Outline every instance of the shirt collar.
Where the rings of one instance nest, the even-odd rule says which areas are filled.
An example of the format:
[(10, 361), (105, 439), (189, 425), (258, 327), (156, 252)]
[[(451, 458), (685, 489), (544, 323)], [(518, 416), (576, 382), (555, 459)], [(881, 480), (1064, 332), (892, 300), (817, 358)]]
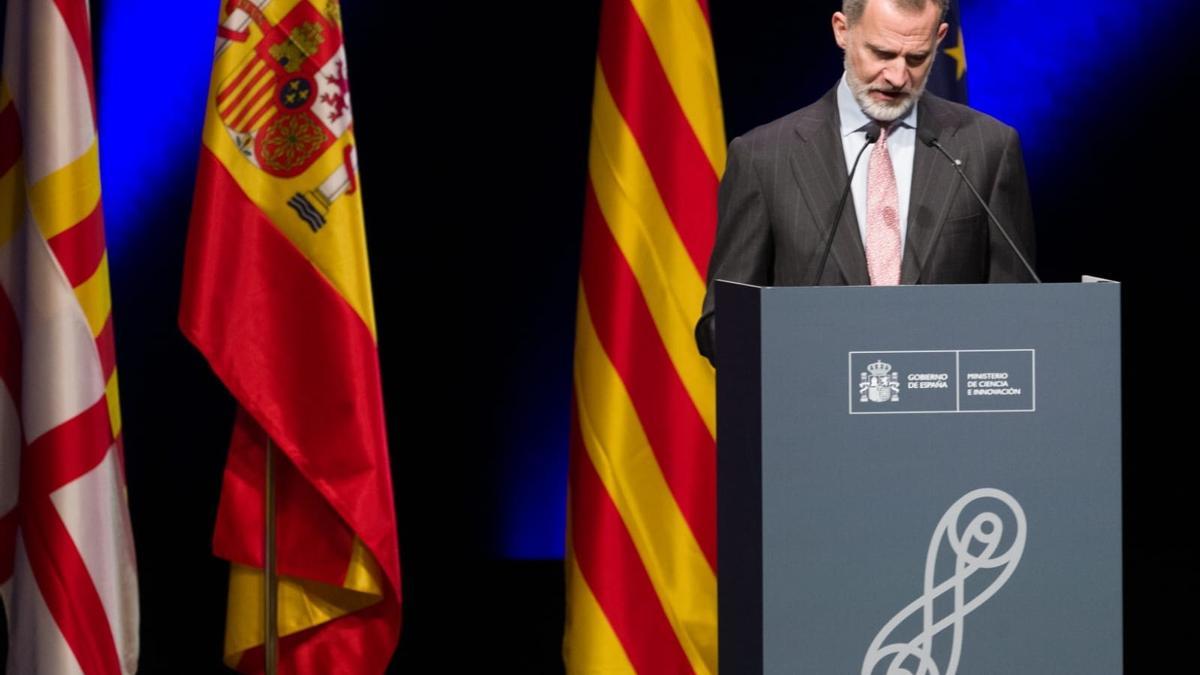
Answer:
[[(862, 130), (873, 121), (862, 110), (857, 103), (849, 87), (845, 72), (837, 87), (837, 102), (840, 119), (840, 131), (843, 138)], [(917, 113), (918, 105), (913, 105), (907, 113), (893, 123), (912, 128), (917, 128)]]

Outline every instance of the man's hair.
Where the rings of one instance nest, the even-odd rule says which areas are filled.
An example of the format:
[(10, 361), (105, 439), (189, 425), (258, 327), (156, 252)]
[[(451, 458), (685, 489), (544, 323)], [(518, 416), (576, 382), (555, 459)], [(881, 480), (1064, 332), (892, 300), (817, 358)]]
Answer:
[[(931, 1), (939, 7), (939, 24), (945, 17), (948, 8), (949, 0), (876, 0), (890, 2), (902, 8), (921, 12)], [(865, 10), (868, 0), (843, 0), (842, 11), (847, 18), (847, 23), (853, 25), (861, 18)]]

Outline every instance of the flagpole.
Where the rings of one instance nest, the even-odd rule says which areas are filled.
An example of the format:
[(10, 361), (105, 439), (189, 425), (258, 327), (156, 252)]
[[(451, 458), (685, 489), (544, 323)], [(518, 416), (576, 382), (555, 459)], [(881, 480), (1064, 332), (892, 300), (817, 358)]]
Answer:
[(266, 440), (264, 556), (264, 593), (265, 639), (264, 643), (265, 655), (265, 675), (277, 675), (278, 669), (277, 602), (277, 585), (275, 532), (276, 526), (275, 495), (274, 450), (269, 435)]

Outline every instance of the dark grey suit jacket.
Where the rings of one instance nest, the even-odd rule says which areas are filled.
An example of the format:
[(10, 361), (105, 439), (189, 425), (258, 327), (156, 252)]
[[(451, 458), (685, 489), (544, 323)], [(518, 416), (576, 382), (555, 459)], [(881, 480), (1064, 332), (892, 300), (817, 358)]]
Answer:
[[(868, 285), (870, 281), (853, 201), (848, 201), (833, 243), (831, 257), (819, 281), (813, 279), (848, 173), (841, 139), (836, 87), (816, 103), (753, 130), (730, 143), (726, 169), (719, 191), (716, 239), (707, 274), (708, 287), (695, 337), (701, 353), (715, 363), (716, 343), (715, 281), (719, 279), (765, 286), (832, 285)], [(915, 149), (907, 234), (901, 269), (901, 284), (946, 284), (1031, 281), (1025, 270), (945, 157), (918, 140)], [(918, 127), (932, 131), (951, 155), (962, 159), (964, 171), (1032, 264), (1034, 251), (1034, 228), (1025, 168), (1017, 131), (993, 118), (966, 107), (925, 93), (918, 103)]]

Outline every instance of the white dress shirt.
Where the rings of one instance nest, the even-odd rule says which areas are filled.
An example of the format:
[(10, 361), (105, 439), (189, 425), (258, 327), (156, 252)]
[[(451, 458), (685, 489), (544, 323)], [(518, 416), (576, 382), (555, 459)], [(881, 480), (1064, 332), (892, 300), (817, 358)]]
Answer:
[[(915, 104), (905, 116), (893, 122), (886, 142), (897, 184), (900, 228), (900, 245), (903, 252), (906, 238), (916, 139), (917, 109)], [(853, 97), (844, 74), (837, 88), (837, 103), (840, 120), (840, 129), (847, 170), (852, 169), (855, 158), (866, 142), (865, 127), (873, 121), (862, 110)], [(865, 247), (867, 240), (867, 181), (872, 150), (867, 149), (854, 176), (851, 188), (861, 238)]]

